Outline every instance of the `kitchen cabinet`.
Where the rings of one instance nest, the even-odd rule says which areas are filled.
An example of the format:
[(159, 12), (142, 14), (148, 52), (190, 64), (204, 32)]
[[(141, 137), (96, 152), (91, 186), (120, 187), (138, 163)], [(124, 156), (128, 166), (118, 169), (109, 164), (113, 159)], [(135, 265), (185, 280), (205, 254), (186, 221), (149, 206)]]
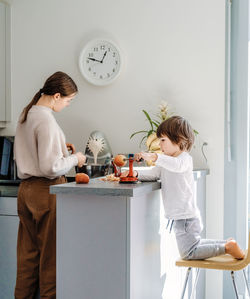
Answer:
[(10, 5), (4, 2), (0, 2), (0, 128), (5, 127), (7, 122), (11, 120), (11, 92), (10, 81), (11, 83), (10, 76), (11, 78), (10, 71), (11, 67), (10, 66), (10, 39), (11, 41), (10, 34)]
[(0, 197), (0, 299), (9, 299), (14, 297), (14, 291), (16, 279), (16, 253), (17, 233), (18, 229), (19, 219), (17, 215), (17, 210), (16, 206), (17, 198), (15, 197)]
[[(0, 196), (0, 299), (7, 299), (14, 298), (14, 292), (16, 280), (16, 255), (17, 237), (19, 222), (19, 218), (17, 214), (17, 197), (12, 197)], [(2, 193), (16, 193), (16, 190), (6, 190), (3, 185), (1, 187)], [(38, 289), (38, 293), (36, 295), (36, 299), (40, 298)]]
[(49, 187), (52, 192), (57, 194), (57, 297), (61, 299), (67, 298), (96, 299), (124, 299), (133, 298), (137, 299), (158, 298), (164, 284), (160, 277), (159, 241), (160, 237), (158, 233), (159, 225), (159, 214), (160, 182), (149, 182), (134, 184), (120, 184), (116, 182), (105, 182), (93, 178), (88, 184), (83, 185), (71, 183)]

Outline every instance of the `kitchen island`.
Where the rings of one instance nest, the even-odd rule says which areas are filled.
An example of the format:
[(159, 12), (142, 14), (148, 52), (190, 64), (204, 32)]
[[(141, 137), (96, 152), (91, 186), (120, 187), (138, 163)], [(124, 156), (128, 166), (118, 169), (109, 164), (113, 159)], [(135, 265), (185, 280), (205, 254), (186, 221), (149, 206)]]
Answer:
[[(74, 182), (50, 187), (51, 193), (57, 194), (57, 298), (62, 299), (66, 298), (97, 299), (158, 299), (162, 298), (162, 293), (165, 282), (165, 277), (161, 272), (161, 236), (159, 232), (160, 222), (162, 212), (161, 208), (161, 182), (140, 182), (136, 184), (120, 184), (116, 182), (106, 182), (99, 179), (92, 179), (89, 183), (81, 185)], [(199, 201), (205, 204), (205, 184), (206, 170), (193, 171), (197, 188), (197, 197)]]

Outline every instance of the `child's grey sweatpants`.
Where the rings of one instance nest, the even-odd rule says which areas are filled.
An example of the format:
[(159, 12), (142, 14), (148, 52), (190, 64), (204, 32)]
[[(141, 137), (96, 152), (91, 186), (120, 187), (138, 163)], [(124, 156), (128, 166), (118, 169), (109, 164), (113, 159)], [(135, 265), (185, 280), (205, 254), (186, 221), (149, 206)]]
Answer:
[(188, 219), (174, 220), (173, 229), (175, 233), (177, 244), (181, 258), (189, 260), (190, 259), (204, 259), (220, 255), (225, 253), (225, 246), (226, 240), (219, 240), (201, 239), (200, 235), (202, 230), (202, 224), (200, 218), (190, 218)]

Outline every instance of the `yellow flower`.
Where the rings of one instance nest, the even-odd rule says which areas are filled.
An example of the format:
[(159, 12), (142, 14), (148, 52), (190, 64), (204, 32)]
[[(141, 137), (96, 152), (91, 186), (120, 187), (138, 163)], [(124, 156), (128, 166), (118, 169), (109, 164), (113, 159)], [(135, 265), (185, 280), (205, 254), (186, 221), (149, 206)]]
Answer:
[(146, 145), (149, 151), (155, 151), (160, 150), (160, 141), (157, 137), (155, 132), (153, 133), (148, 137), (146, 141)]

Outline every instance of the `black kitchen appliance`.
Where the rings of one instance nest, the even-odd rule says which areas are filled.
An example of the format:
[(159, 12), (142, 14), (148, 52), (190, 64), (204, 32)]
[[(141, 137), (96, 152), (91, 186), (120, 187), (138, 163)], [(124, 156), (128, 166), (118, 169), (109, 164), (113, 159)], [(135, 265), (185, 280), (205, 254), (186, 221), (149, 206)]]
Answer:
[(79, 173), (86, 173), (90, 178), (94, 178), (98, 177), (105, 176), (112, 172), (112, 167), (110, 164), (106, 164), (100, 165), (102, 164), (90, 165), (86, 164), (81, 167), (76, 166), (76, 172)]
[(15, 162), (13, 158), (14, 137), (12, 136), (0, 136), (0, 180), (16, 180), (17, 178), (17, 170)]

